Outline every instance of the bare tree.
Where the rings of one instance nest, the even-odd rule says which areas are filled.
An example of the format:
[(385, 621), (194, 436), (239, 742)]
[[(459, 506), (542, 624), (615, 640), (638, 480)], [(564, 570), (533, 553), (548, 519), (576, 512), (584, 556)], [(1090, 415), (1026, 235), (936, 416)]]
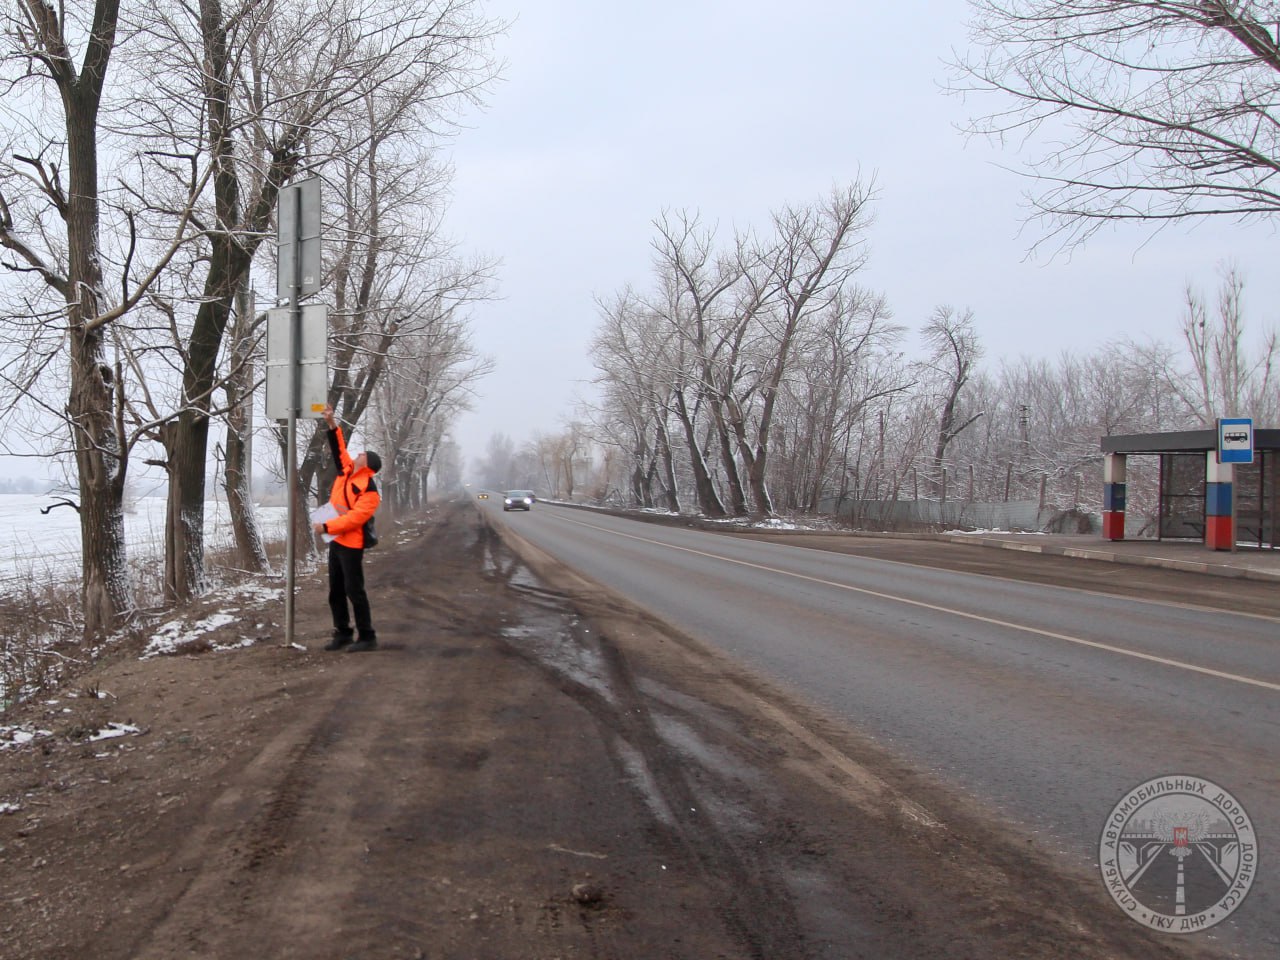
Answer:
[(1246, 319), (1244, 307), (1245, 282), (1235, 267), (1224, 267), (1216, 303), (1211, 307), (1202, 293), (1189, 286), (1185, 292), (1185, 310), (1181, 324), (1183, 356), (1160, 343), (1126, 344), (1127, 351), (1143, 361), (1150, 377), (1158, 379), (1177, 401), (1177, 414), (1194, 418), (1204, 425), (1212, 425), (1218, 417), (1248, 415), (1267, 423), (1280, 416), (1280, 400), (1277, 396), (1277, 363), (1280, 359), (1280, 341), (1274, 328), (1264, 332), (1254, 351), (1246, 341)]
[[(34, 272), (64, 304), (70, 374), (65, 413), (77, 466), (82, 544), (82, 606), (87, 636), (112, 630), (133, 608), (126, 565), (122, 504), (127, 467), (124, 446), (118, 371), (105, 351), (109, 325), (120, 313), (112, 309), (104, 283), (98, 162), (99, 110), (117, 37), (119, 0), (102, 0), (94, 8), (90, 23), (76, 23), (67, 19), (75, 11), (36, 0), (22, 0), (4, 19), (6, 101), (42, 102), (45, 83), (54, 86), (61, 109), (61, 130), (34, 133), (31, 153), (10, 153), (0, 191), (0, 244), (14, 256), (5, 265), (9, 270)], [(46, 207), (12, 196), (15, 179), (26, 178)], [(53, 221), (61, 221), (61, 237), (53, 232)], [(73, 43), (82, 43), (79, 64)]]
[(605, 396), (599, 424), (603, 442), (614, 444), (625, 451), (630, 461), (629, 482), (635, 504), (652, 507), (658, 499), (653, 486), (660, 478), (666, 508), (679, 513), (680, 502), (670, 430), (670, 408), (676, 364), (671, 358), (675, 330), (652, 311), (628, 288), (611, 301), (597, 301), (601, 324), (591, 344), (591, 355), (600, 374), (596, 381)]
[(874, 196), (874, 185), (857, 182), (836, 190), (824, 202), (805, 208), (787, 208), (773, 216), (777, 242), (757, 261), (767, 271), (764, 283), (768, 292), (752, 300), (774, 308), (761, 310), (763, 352), (758, 383), (759, 409), (749, 430), (742, 405), (735, 405), (733, 423), (741, 457), (745, 463), (755, 513), (762, 516), (773, 513), (773, 503), (767, 487), (767, 467), (773, 416), (781, 385), (791, 369), (792, 354), (804, 328), (845, 294), (853, 295), (853, 278), (866, 264), (865, 235), (871, 223), (870, 209)]
[[(666, 355), (674, 362), (671, 392), (671, 409), (683, 432), (699, 507), (704, 514), (715, 517), (744, 513), (745, 498), (724, 425), (723, 405), (726, 383), (733, 375), (721, 369), (742, 329), (729, 305), (742, 274), (736, 262), (716, 255), (714, 231), (703, 226), (695, 214), (684, 213), (662, 216), (654, 223), (658, 234), (652, 245), (660, 292), (648, 302), (649, 310), (667, 324), (679, 347)], [(700, 415), (706, 403), (715, 425), (715, 442), (731, 498), (731, 511), (726, 511), (706, 457), (706, 441)]]
[(971, 309), (959, 314), (951, 306), (939, 306), (923, 330), (923, 338), (932, 351), (925, 365), (933, 373), (940, 392), (940, 407), (933, 456), (935, 470), (940, 473), (947, 449), (953, 439), (982, 416), (981, 410), (965, 414), (960, 409), (961, 395), (975, 371), (975, 366), (982, 354)]
[[(465, 409), (475, 382), (493, 370), (492, 361), (477, 355), (470, 342), (464, 313), (469, 299), (458, 294), (464, 287), (455, 281), (426, 301), (424, 314), (391, 344), (387, 374), (380, 378), (373, 395), (370, 440), (384, 460), (379, 478), (380, 488), (391, 515), (418, 508), (424, 502), (428, 477), (455, 417)], [(486, 281), (484, 275), (464, 272), (479, 291)], [(446, 288), (454, 292), (452, 298), (444, 296)]]
[(857, 288), (838, 294), (798, 345), (794, 374), (782, 382), (776, 449), (772, 453), (771, 475), (780, 481), (783, 509), (815, 513), (826, 496), (838, 496), (847, 472), (844, 458), (851, 435), (869, 407), (884, 403), (891, 395), (908, 390), (913, 384), (896, 348), (902, 329), (888, 322), (891, 315), (883, 297)]
[[(200, 592), (203, 585), (203, 513), (206, 453), (215, 410), (212, 398), (227, 377), (248, 369), (244, 327), (233, 336), (231, 370), (221, 360), (235, 296), (244, 288), (256, 253), (271, 232), (279, 190), (298, 172), (332, 173), (348, 206), (369, 202), (369, 209), (336, 214), (331, 220), (351, 226), (339, 248), (338, 298), (352, 294), (341, 282), (357, 273), (357, 324), (370, 312), (386, 223), (379, 216), (382, 193), (395, 195), (398, 183), (381, 184), (381, 159), (412, 143), (418, 152), (412, 163), (386, 169), (435, 169), (425, 158), (436, 143), (430, 128), (489, 77), (486, 48), (494, 28), (477, 14), (476, 0), (433, 0), (410, 11), (382, 9), (340, 0), (255, 0), (225, 11), (219, 0), (201, 0), (197, 10), (167, 2), (140, 12), (140, 52), (160, 69), (160, 94), (130, 109), (133, 125), (147, 134), (152, 152), (174, 158), (172, 177), (177, 182), (183, 157), (206, 157), (215, 172), (211, 198), (192, 190), (184, 200), (208, 226), (209, 248), (170, 306), (183, 383), (172, 416), (160, 429), (170, 481), (166, 582), (174, 599)], [(377, 362), (343, 412), (350, 424), (363, 409), (381, 368)], [(249, 397), (242, 383), (232, 398), (241, 406)], [(362, 260), (343, 259), (358, 243)], [(292, 25), (301, 18), (310, 25), (304, 32)], [(228, 451), (243, 456), (239, 445), (229, 442)]]
[[(627, 441), (632, 448), (632, 483), (641, 499), (654, 470), (643, 463), (651, 434), (667, 475), (666, 490), (674, 498), (676, 475), (667, 427), (668, 416), (683, 438), (688, 468), (701, 512), (710, 516), (745, 515), (749, 508), (761, 516), (774, 510), (768, 489), (770, 437), (783, 386), (804, 358), (805, 345), (831, 309), (866, 311), (875, 326), (888, 317), (883, 301), (857, 289), (852, 281), (866, 259), (862, 241), (869, 222), (870, 187), (855, 184), (810, 207), (785, 209), (774, 216), (774, 235), (764, 242), (739, 233), (729, 253), (717, 253), (714, 233), (689, 214), (665, 215), (655, 222), (658, 234), (653, 244), (657, 292), (645, 298), (628, 292), (600, 308), (604, 324), (593, 348), (604, 379), (614, 389), (615, 413), (625, 409), (632, 426)], [(721, 487), (728, 492), (729, 510), (725, 509)]]
[(975, 122), (972, 130), (1003, 139), (1040, 140), (1044, 146), (1027, 161), (1028, 172), (1042, 184), (1032, 201), (1034, 212), (1065, 245), (1083, 240), (1107, 222), (1135, 220), (1154, 225), (1203, 216), (1271, 217), (1280, 210), (1275, 174), (1280, 168), (1280, 59), (1276, 3), (1262, 0), (970, 0), (976, 50), (958, 61), (958, 87), (999, 94), (1010, 106)]

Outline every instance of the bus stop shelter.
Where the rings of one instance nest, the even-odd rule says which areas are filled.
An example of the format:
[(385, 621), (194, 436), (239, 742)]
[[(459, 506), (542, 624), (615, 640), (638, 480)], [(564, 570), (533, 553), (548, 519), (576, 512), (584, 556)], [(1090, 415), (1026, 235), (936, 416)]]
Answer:
[(1231, 550), (1244, 543), (1265, 549), (1279, 549), (1276, 518), (1280, 516), (1280, 429), (1254, 429), (1253, 434), (1253, 463), (1224, 464), (1218, 461), (1218, 432), (1214, 429), (1104, 437), (1100, 442), (1104, 458), (1103, 539), (1124, 540), (1127, 492), (1127, 457), (1141, 454), (1159, 458), (1159, 516), (1157, 539), (1199, 539), (1211, 550)]

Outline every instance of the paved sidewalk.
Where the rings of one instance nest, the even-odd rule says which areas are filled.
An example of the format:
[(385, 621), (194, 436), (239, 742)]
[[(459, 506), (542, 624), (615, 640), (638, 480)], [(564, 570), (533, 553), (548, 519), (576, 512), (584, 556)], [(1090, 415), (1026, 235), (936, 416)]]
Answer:
[(1260, 550), (1255, 547), (1241, 547), (1235, 552), (1209, 550), (1200, 542), (1160, 540), (1106, 541), (1095, 535), (1066, 535), (981, 532), (972, 534), (948, 533), (934, 535), (939, 539), (954, 542), (1144, 566), (1162, 567), (1219, 576), (1268, 581), (1280, 584), (1280, 550)]

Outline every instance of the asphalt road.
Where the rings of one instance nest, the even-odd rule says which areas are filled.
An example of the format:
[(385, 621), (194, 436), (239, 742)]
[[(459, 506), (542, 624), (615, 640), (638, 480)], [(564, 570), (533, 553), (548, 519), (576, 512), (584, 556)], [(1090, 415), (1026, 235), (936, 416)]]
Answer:
[[(1229, 582), (1214, 591), (1219, 609), (1184, 602), (1188, 574), (1145, 574), (1141, 596), (1116, 596), (1124, 570), (1085, 588), (1024, 580), (1039, 558), (1010, 554), (1002, 577), (902, 562), (893, 540), (860, 556), (653, 524), (540, 503), (529, 513), (502, 514), (490, 500), (487, 506), (513, 533), (828, 712), (945, 786), (975, 799), (1015, 829), (1030, 831), (1076, 866), (1096, 864), (1100, 833), (1110, 811), (1133, 786), (1157, 776), (1187, 773), (1225, 787), (1247, 809), (1260, 838), (1260, 869), (1247, 902), (1209, 935), (1244, 956), (1280, 956), (1280, 874), (1275, 865), (1280, 833), (1280, 617), (1232, 612)], [(929, 544), (932, 564), (949, 546)]]

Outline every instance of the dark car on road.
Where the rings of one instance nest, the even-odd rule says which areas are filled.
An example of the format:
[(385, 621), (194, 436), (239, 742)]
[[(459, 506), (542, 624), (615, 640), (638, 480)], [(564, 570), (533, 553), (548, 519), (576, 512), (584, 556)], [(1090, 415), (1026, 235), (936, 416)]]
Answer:
[(511, 490), (504, 493), (504, 511), (517, 510), (529, 510), (536, 499), (532, 490)]

